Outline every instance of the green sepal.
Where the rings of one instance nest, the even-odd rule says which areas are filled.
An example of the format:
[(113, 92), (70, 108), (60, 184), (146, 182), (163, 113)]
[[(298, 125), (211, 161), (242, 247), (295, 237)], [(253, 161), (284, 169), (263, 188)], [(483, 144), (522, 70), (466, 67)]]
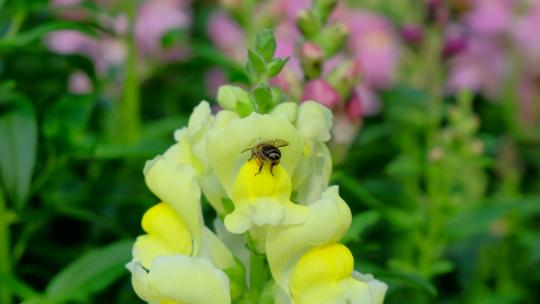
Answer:
[(346, 41), (349, 32), (347, 27), (341, 23), (336, 23), (327, 27), (317, 36), (317, 40), (323, 51), (326, 58), (332, 57), (338, 51), (343, 47)]
[(310, 39), (314, 39), (321, 30), (321, 24), (318, 19), (312, 11), (304, 10), (298, 14), (296, 21), (297, 26), (300, 31), (306, 38)]

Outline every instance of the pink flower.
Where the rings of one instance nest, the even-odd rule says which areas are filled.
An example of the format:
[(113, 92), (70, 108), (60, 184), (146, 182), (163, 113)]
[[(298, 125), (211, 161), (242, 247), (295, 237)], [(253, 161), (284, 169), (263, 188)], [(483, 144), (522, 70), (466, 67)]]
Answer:
[[(381, 106), (379, 99), (375, 91), (370, 87), (366, 83), (362, 82), (353, 89), (353, 93), (350, 100), (349, 99), (348, 116), (351, 118), (355, 118), (360, 115), (365, 116), (372, 116), (380, 112)], [(358, 103), (360, 104), (353, 104)]]
[(492, 40), (476, 38), (469, 40), (467, 50), (455, 57), (451, 62), (451, 66), (449, 74), (449, 89), (454, 92), (465, 89), (481, 92), (492, 98), (496, 98), (500, 91), (500, 87), (507, 69), (505, 58), (500, 47)]
[(217, 68), (213, 68), (206, 72), (205, 77), (205, 81), (206, 89), (209, 95), (212, 96), (217, 96), (217, 93), (220, 86), (226, 84), (227, 82), (226, 76), (223, 71)]
[(527, 13), (516, 22), (512, 32), (514, 40), (517, 45), (517, 49), (521, 51), (523, 54), (527, 63), (527, 67), (528, 71), (540, 76), (540, 1), (537, 1), (527, 12)]
[(51, 33), (47, 36), (46, 41), (47, 46), (54, 52), (61, 54), (67, 54), (84, 53), (90, 48), (96, 45), (97, 41), (89, 36), (86, 35), (81, 32), (73, 30), (62, 30)]
[(313, 79), (308, 82), (305, 86), (302, 98), (302, 101), (312, 100), (317, 102), (331, 109), (335, 109), (339, 106), (341, 99), (339, 95), (332, 86), (322, 79)]
[(76, 94), (83, 94), (91, 92), (93, 88), (92, 83), (90, 79), (87, 74), (81, 71), (77, 71), (72, 73), (69, 77), (68, 86), (69, 91)]
[(540, 104), (538, 101), (540, 97), (540, 91), (538, 87), (535, 83), (533, 79), (529, 78), (524, 78), (518, 86), (518, 94), (519, 98), (518, 103), (518, 112), (521, 122), (528, 126), (533, 126), (538, 120), (539, 116)]
[(477, 0), (472, 2), (473, 4), (473, 10), (465, 16), (465, 22), (474, 33), (489, 36), (502, 34), (508, 30), (511, 21), (513, 8), (512, 7), (512, 0)]
[(297, 16), (300, 11), (306, 9), (310, 9), (312, 1), (310, 0), (277, 0), (277, 11), (280, 15), (285, 17), (288, 21), (294, 22)]
[(140, 50), (146, 54), (154, 54), (161, 49), (161, 38), (170, 30), (183, 28), (189, 25), (190, 21), (190, 16), (188, 10), (189, 2), (184, 0), (147, 0), (139, 8), (137, 18), (135, 22), (135, 36)]
[(212, 15), (209, 20), (207, 30), (209, 37), (216, 46), (227, 56), (239, 62), (243, 62), (246, 57), (246, 37), (239, 25), (226, 14), (222, 12), (217, 12)]
[(344, 22), (349, 28), (350, 32), (348, 45), (355, 57), (362, 67), (366, 82), (370, 85), (377, 88), (386, 87), (392, 84), (396, 75), (396, 69), (398, 64), (400, 49), (397, 36), (389, 22), (381, 17), (371, 13), (363, 11), (355, 11), (342, 8), (334, 13), (334, 18)]

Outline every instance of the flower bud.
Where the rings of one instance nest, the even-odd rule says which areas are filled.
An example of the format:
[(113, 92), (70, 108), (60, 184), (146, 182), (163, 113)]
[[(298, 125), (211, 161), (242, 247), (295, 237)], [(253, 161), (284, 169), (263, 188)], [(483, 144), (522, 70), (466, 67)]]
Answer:
[(337, 91), (332, 87), (329, 83), (322, 79), (313, 79), (307, 83), (305, 87), (303, 92), (302, 101), (311, 100), (315, 101), (329, 108), (335, 108), (339, 105), (341, 98)]
[(349, 29), (345, 24), (341, 23), (336, 23), (327, 27), (321, 32), (319, 37), (321, 46), (324, 51), (324, 55), (327, 57), (331, 57), (338, 51), (342, 48), (346, 41), (349, 33)]
[(334, 9), (337, 3), (337, 0), (315, 0), (314, 3), (315, 8), (323, 23), (325, 23), (328, 18)]
[(302, 45), (300, 53), (301, 61), (302, 68), (304, 72), (308, 79), (319, 77), (321, 73), (323, 58), (323, 53), (321, 49), (314, 43), (310, 42), (307, 42)]
[(406, 24), (400, 29), (400, 33), (403, 40), (407, 43), (411, 45), (415, 45), (415, 46), (421, 43), (423, 39), (423, 33), (422, 29), (419, 25), (413, 24)]
[(248, 93), (241, 88), (235, 86), (227, 85), (222, 85), (218, 90), (218, 103), (225, 109), (235, 111), (242, 116), (246, 116), (253, 111), (253, 107), (250, 101)]
[(354, 91), (349, 100), (346, 107), (346, 112), (348, 117), (351, 121), (356, 122), (360, 121), (363, 115), (363, 108), (361, 99), (359, 93), (358, 95), (356, 91)]
[(328, 77), (328, 81), (335, 89), (338, 93), (345, 97), (349, 96), (351, 89), (356, 86), (361, 77), (362, 73), (362, 69), (360, 63), (354, 60), (345, 60), (339, 64), (336, 68), (329, 73)]
[(307, 38), (314, 38), (320, 30), (321, 26), (313, 12), (308, 10), (302, 10), (298, 15), (296, 22), (298, 28), (303, 35)]

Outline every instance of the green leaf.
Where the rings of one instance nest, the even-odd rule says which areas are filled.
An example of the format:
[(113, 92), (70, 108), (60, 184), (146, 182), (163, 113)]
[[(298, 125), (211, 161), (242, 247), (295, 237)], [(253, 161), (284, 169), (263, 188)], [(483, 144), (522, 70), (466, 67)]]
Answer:
[(4, 287), (8, 288), (11, 292), (21, 299), (26, 300), (37, 297), (39, 294), (28, 285), (25, 282), (21, 281), (15, 277), (4, 273), (0, 273), (0, 284), (4, 289)]
[(348, 243), (354, 241), (359, 241), (363, 232), (367, 229), (375, 224), (379, 219), (380, 215), (377, 211), (369, 211), (357, 214), (352, 218), (352, 223), (349, 229), (345, 235), (342, 240), (343, 243)]
[(280, 58), (276, 58), (271, 61), (268, 65), (267, 70), (268, 68), (268, 75), (269, 77), (273, 77), (279, 74), (288, 61), (289, 59), (289, 57), (288, 57), (284, 59)]
[(257, 74), (263, 74), (266, 70), (266, 66), (263, 58), (258, 54), (250, 50), (248, 50), (248, 58), (249, 62)]
[(46, 289), (46, 296), (56, 302), (68, 302), (76, 299), (80, 300), (86, 298), (92, 294), (102, 290), (110, 285), (120, 277), (126, 273), (124, 266), (130, 259), (133, 241), (129, 240), (122, 240), (98, 249), (92, 250), (73, 262), (52, 279)]
[(95, 97), (91, 95), (65, 95), (52, 106), (45, 114), (43, 125), (43, 133), (46, 138), (64, 141), (75, 146), (79, 146), (84, 144), (88, 144), (89, 136), (88, 138), (87, 126), (93, 109), (95, 104)]
[(18, 210), (22, 209), (29, 195), (31, 179), (36, 157), (37, 141), (37, 128), (36, 119), (33, 106), (26, 98), (21, 95), (15, 94), (7, 94), (0, 96), (0, 179), (8, 196)]
[(276, 42), (273, 31), (269, 29), (263, 29), (257, 33), (256, 37), (255, 46), (255, 51), (266, 61), (270, 61), (275, 53), (276, 47)]
[(19, 47), (23, 47), (35, 41), (41, 39), (45, 35), (51, 32), (61, 30), (76, 30), (86, 34), (90, 36), (96, 36), (96, 32), (92, 28), (97, 26), (91, 24), (83, 25), (79, 22), (65, 21), (55, 21), (33, 27), (32, 29), (25, 32), (20, 33), (13, 37), (8, 39), (0, 40), (0, 52), (4, 51), (7, 49)]

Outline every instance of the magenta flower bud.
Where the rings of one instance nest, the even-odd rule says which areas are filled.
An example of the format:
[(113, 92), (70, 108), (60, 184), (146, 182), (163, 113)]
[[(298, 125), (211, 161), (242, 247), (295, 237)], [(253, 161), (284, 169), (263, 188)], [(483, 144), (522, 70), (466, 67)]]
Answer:
[(324, 56), (322, 50), (315, 44), (311, 42), (307, 42), (302, 45), (300, 53), (301, 64), (306, 76), (308, 77), (308, 79), (319, 77), (322, 69), (322, 63)]
[(323, 105), (329, 108), (334, 109), (339, 105), (341, 98), (334, 88), (330, 85), (323, 79), (313, 79), (308, 82), (304, 88), (303, 96), (302, 97), (302, 101), (312, 100), (318, 102)]
[(302, 45), (301, 50), (301, 55), (302, 57), (313, 61), (314, 60), (322, 60), (323, 56), (322, 50), (315, 44), (311, 42), (307, 42)]
[(450, 17), (450, 11), (449, 7), (445, 4), (443, 0), (428, 0), (427, 5), (427, 16), (428, 22), (433, 23), (440, 25), (445, 25), (449, 21)]
[(360, 121), (364, 113), (362, 102), (360, 98), (360, 95), (355, 92), (354, 90), (346, 106), (346, 113), (348, 117), (352, 122), (356, 122)]
[(465, 51), (467, 47), (467, 38), (462, 27), (458, 25), (449, 25), (445, 31), (445, 38), (443, 44), (442, 50), (442, 54), (443, 58), (447, 58), (452, 57), (461, 53)]
[(400, 33), (403, 40), (407, 43), (413, 45), (415, 45), (420, 44), (423, 38), (423, 33), (422, 29), (419, 25), (413, 24), (406, 24), (401, 28)]

